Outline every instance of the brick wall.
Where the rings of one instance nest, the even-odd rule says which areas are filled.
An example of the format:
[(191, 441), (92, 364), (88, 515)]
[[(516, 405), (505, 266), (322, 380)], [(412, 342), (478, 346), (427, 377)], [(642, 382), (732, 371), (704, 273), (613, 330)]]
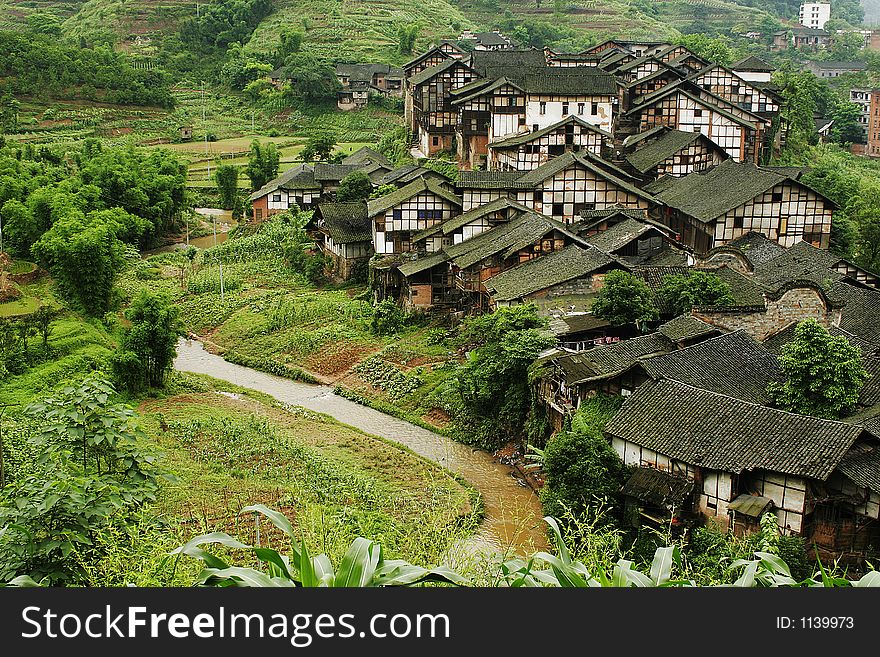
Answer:
[(745, 329), (755, 340), (762, 341), (778, 330), (792, 323), (809, 319), (814, 319), (827, 328), (833, 324), (835, 314), (823, 294), (811, 287), (799, 287), (788, 290), (776, 300), (766, 297), (766, 308), (738, 308), (730, 311), (708, 308), (695, 308), (692, 313), (695, 317), (720, 328), (730, 331)]

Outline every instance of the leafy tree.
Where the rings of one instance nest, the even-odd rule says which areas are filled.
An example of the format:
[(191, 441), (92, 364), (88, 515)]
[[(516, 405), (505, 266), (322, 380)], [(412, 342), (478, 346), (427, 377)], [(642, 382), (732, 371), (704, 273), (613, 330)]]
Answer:
[(18, 115), (20, 107), (20, 102), (10, 95), (6, 93), (0, 100), (0, 132), (10, 134), (18, 132)]
[(229, 211), (233, 208), (237, 194), (239, 169), (236, 165), (227, 164), (218, 166), (215, 171), (215, 180), (219, 191), (221, 207)]
[(0, 217), (2, 221), (3, 236), (6, 250), (21, 256), (27, 256), (30, 252), (31, 245), (48, 229), (47, 225), (37, 221), (27, 205), (16, 199), (10, 199), (5, 202), (0, 210)]
[(290, 84), (287, 92), (292, 102), (311, 103), (317, 103), (335, 100), (336, 92), (341, 87), (336, 75), (335, 66), (329, 61), (307, 52), (299, 52), (288, 57), (284, 66), (284, 73)]
[(215, 0), (203, 6), (198, 16), (186, 19), (181, 25), (180, 37), (184, 44), (206, 51), (216, 49), (224, 50), (236, 42), (243, 44), (249, 40), (254, 29), (273, 9), (273, 0)]
[(602, 287), (593, 302), (591, 309), (595, 315), (610, 322), (614, 326), (622, 326), (628, 324), (642, 325), (646, 322), (658, 319), (659, 313), (653, 304), (651, 292), (643, 280), (630, 273), (623, 270), (614, 270), (605, 275)]
[(366, 200), (370, 195), (372, 191), (372, 183), (367, 174), (359, 170), (351, 172), (341, 180), (336, 194), (337, 200), (341, 202), (348, 201)]
[(695, 271), (688, 276), (677, 274), (664, 276), (657, 294), (660, 306), (676, 315), (687, 313), (695, 306), (717, 306), (732, 305), (735, 301), (731, 293), (729, 285), (723, 281), (715, 273)]
[(400, 332), (405, 325), (406, 317), (403, 312), (392, 299), (384, 299), (373, 308), (373, 312), (371, 320), (371, 326), (372, 332), (376, 335), (382, 336), (393, 335)]
[(833, 121), (831, 132), (832, 139), (838, 144), (861, 143), (864, 139), (864, 134), (861, 122), (860, 124), (861, 110), (857, 104), (850, 102), (839, 102), (835, 104), (830, 116)]
[(42, 339), (44, 350), (47, 354), (49, 350), (49, 338), (51, 334), (52, 323), (59, 314), (58, 310), (48, 305), (42, 305), (32, 314), (31, 318), (35, 329), (38, 332)]
[[(616, 504), (620, 488), (627, 473), (627, 468), (602, 433), (604, 423), (582, 422), (576, 429), (560, 432), (549, 441), (544, 451), (543, 467), (546, 477), (541, 497), (546, 514), (562, 517), (568, 509), (576, 516), (582, 514), (589, 508), (605, 503)], [(618, 408), (620, 403), (612, 398), (593, 400), (593, 405), (607, 404), (612, 408)]]
[(64, 296), (80, 305), (91, 316), (101, 316), (109, 309), (112, 291), (116, 275), (124, 263), (124, 250), (122, 242), (117, 239), (116, 235), (120, 228), (117, 224), (108, 224), (73, 213), (58, 220), (33, 246), (33, 253), (53, 275)]
[(304, 36), (302, 31), (285, 29), (281, 31), (278, 55), (283, 62), (292, 54), (300, 52)]
[(220, 71), (220, 79), (232, 88), (238, 90), (245, 89), (248, 84), (266, 76), (272, 71), (272, 67), (252, 54), (244, 51), (240, 44), (234, 43), (228, 50), (225, 61)]
[(398, 48), (398, 53), (405, 55), (411, 55), (420, 31), (420, 26), (417, 24), (402, 25), (397, 26)]
[(864, 368), (860, 350), (842, 336), (833, 336), (813, 319), (800, 322), (795, 330), (795, 338), (785, 346), (779, 359), (781, 369), (788, 379), (782, 383), (771, 383), (767, 390), (777, 406), (788, 411), (831, 419), (838, 419), (846, 411), (854, 406), (858, 400), (861, 387), (869, 376)]
[(137, 392), (147, 387), (162, 387), (166, 373), (171, 370), (176, 352), (177, 339), (181, 332), (178, 307), (165, 298), (143, 290), (134, 301), (126, 314), (131, 323), (123, 336), (119, 356), (114, 358), (113, 365), (117, 379), (133, 392)]
[(280, 156), (275, 145), (271, 142), (264, 146), (257, 139), (251, 143), (248, 162), (245, 171), (251, 182), (251, 191), (256, 191), (278, 175), (280, 163)]
[(54, 37), (60, 37), (62, 33), (61, 21), (53, 14), (40, 12), (29, 15), (27, 19), (28, 28), (35, 33), (42, 34)]
[(386, 183), (378, 186), (370, 195), (370, 199), (378, 198), (385, 195), (389, 194), (395, 191), (397, 188), (394, 184), (390, 183)]
[(540, 352), (556, 342), (546, 331), (547, 319), (538, 316), (535, 304), (524, 304), (513, 307), (498, 308), (495, 312), (466, 320), (457, 342), (469, 351), (466, 362), (457, 368), (450, 381), (451, 392), (461, 405), (458, 421), (470, 434), (473, 441), (484, 447), (497, 447), (500, 442), (522, 435), (530, 406), (531, 390), (528, 381), (528, 368)]
[(315, 161), (328, 161), (337, 142), (335, 136), (329, 133), (322, 133), (309, 138), (301, 154), (302, 159), (308, 162)]
[(861, 58), (862, 53), (865, 43), (863, 35), (857, 32), (842, 32), (844, 33), (834, 34), (833, 40), (828, 50), (829, 58), (834, 60), (843, 61), (853, 61)]
[(695, 54), (708, 60), (728, 67), (733, 61), (733, 51), (727, 39), (722, 37), (712, 37), (706, 34), (696, 33), (684, 35), (679, 39), (679, 43), (687, 48)]
[(832, 100), (832, 93), (826, 84), (808, 71), (796, 72), (787, 61), (774, 75), (774, 81), (783, 100), (780, 110), (780, 117), (788, 131), (786, 141), (787, 150), (797, 153), (818, 140), (814, 120), (814, 114), (826, 115)]

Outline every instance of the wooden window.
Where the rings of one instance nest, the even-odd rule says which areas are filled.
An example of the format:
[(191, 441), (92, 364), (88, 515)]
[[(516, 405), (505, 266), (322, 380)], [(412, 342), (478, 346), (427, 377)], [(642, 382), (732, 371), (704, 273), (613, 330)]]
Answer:
[(439, 144), (439, 137), (435, 136), (432, 139), (432, 145), (434, 146), (438, 146)]
[(552, 206), (552, 216), (559, 216), (563, 215), (564, 211), (564, 204), (560, 203), (554, 203)]
[(544, 115), (546, 112), (546, 102), (542, 101), (539, 104), (539, 114)]
[(535, 123), (537, 124), (533, 124), (532, 129), (534, 131), (538, 131), (539, 129), (539, 124)]
[(256, 214), (256, 219), (259, 220), (263, 218), (263, 214), (262, 209), (257, 208), (255, 212)]
[(787, 234), (788, 224), (788, 216), (780, 216), (779, 221), (779, 226), (778, 233), (781, 237)]
[(509, 96), (508, 99), (508, 106), (511, 107), (515, 107), (517, 103), (516, 101), (516, 97), (514, 96)]
[(376, 229), (375, 227), (376, 232), (385, 232), (386, 225), (385, 224), (384, 220), (377, 220), (376, 223)]
[(392, 217), (394, 221), (401, 221), (402, 219), (402, 209), (394, 209), (392, 212)]
[(548, 146), (548, 155), (560, 155), (564, 153), (564, 145), (558, 145), (554, 144)]
[(735, 216), (734, 219), (733, 224), (734, 228), (743, 228), (744, 222), (744, 221), (742, 216)]
[(591, 114), (594, 115), (594, 116), (598, 114), (598, 103), (592, 103), (591, 110)]
[(562, 116), (564, 116), (568, 115), (569, 111), (569, 103), (567, 102), (563, 102), (562, 105)]
[(693, 113), (694, 117), (702, 117), (702, 109), (694, 109)]
[(585, 110), (585, 103), (578, 103), (578, 109), (577, 111), (578, 115), (583, 115)]
[(772, 202), (781, 202), (782, 200), (782, 193), (781, 191), (779, 192), (772, 192), (771, 199)]
[(273, 194), (272, 199), (273, 202), (281, 202), (281, 194), (279, 193), (275, 194)]

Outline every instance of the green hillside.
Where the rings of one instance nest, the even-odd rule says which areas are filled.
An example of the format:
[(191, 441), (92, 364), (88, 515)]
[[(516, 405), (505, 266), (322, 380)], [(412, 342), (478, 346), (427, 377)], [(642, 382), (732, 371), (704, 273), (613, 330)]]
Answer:
[[(519, 27), (534, 38), (532, 45), (549, 45), (562, 49), (576, 49), (612, 36), (670, 39), (699, 25), (704, 30), (754, 29), (767, 14), (763, 10), (727, 0), (524, 0), (318, 0), (275, 0), (275, 10), (259, 24), (246, 48), (250, 52), (270, 51), (276, 46), (281, 28), (297, 29), (305, 32), (305, 42), (310, 51), (335, 59), (370, 60), (399, 63), (408, 58), (396, 52), (398, 26), (416, 24), (420, 26), (416, 50), (439, 38), (454, 38), (464, 29), (501, 29), (509, 34)], [(52, 13), (62, 20), (64, 36), (91, 40), (113, 40), (124, 50), (151, 54), (157, 40), (176, 33), (182, 20), (195, 14), (197, 2), (179, 0), (0, 0), (0, 30), (22, 24), (34, 13)]]

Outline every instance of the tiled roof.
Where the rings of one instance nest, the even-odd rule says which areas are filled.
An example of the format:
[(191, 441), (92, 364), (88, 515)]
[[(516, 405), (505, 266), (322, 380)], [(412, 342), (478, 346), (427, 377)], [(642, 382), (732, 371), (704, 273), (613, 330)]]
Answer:
[(383, 74), (389, 77), (403, 77), (403, 69), (392, 67), (387, 64), (381, 64), (359, 63), (353, 64), (341, 63), (336, 65), (336, 72), (337, 76), (346, 76), (353, 80), (360, 80), (370, 82), (375, 73)]
[(839, 327), (868, 342), (875, 343), (880, 342), (880, 290), (861, 288), (850, 285), (844, 282), (839, 282), (831, 289), (834, 297), (842, 300), (844, 305), (841, 311), (841, 318)]
[(313, 165), (303, 164), (287, 170), (277, 177), (266, 184), (248, 197), (249, 202), (255, 200), (278, 189), (320, 189), (320, 183), (316, 182)]
[(665, 507), (675, 506), (680, 507), (687, 498), (693, 493), (696, 483), (684, 476), (673, 474), (649, 467), (637, 467), (621, 489), (622, 496), (633, 497), (650, 505)]
[(718, 332), (717, 328), (698, 319), (688, 314), (684, 314), (676, 317), (661, 325), (657, 330), (672, 341), (678, 343), (695, 339), (701, 337), (708, 336)]
[(668, 234), (669, 230), (662, 230), (653, 224), (633, 218), (628, 218), (599, 233), (582, 237), (585, 241), (598, 248), (609, 253), (614, 253), (647, 232), (654, 231)]
[(727, 243), (725, 246), (735, 248), (742, 252), (753, 266), (761, 265), (785, 252), (785, 247), (767, 237), (762, 233), (751, 231)]
[(367, 205), (365, 201), (351, 202), (325, 203), (319, 204), (318, 211), (324, 220), (324, 225), (334, 242), (338, 244), (361, 242), (371, 242), (373, 238), (371, 222), (367, 214)]
[(346, 176), (354, 171), (362, 168), (361, 164), (336, 164), (318, 163), (314, 165), (314, 172), (315, 180), (320, 181), (340, 181)]
[[(766, 350), (777, 355), (781, 355), (785, 345), (795, 339), (795, 330), (799, 322), (791, 322), (791, 323), (767, 337), (762, 343)], [(836, 336), (844, 337), (853, 345), (861, 350), (863, 357), (875, 352), (880, 348), (880, 344), (873, 344), (839, 327), (833, 325), (828, 328), (829, 334)]]
[(864, 359), (863, 363), (866, 371), (868, 372), (869, 378), (864, 384), (860, 392), (859, 404), (865, 406), (874, 406), (880, 404), (880, 355), (875, 354)]
[(709, 269), (705, 270), (718, 276), (729, 288), (734, 301), (733, 305), (740, 307), (755, 307), (765, 305), (764, 292), (761, 286), (756, 283), (754, 279), (726, 266), (722, 266), (716, 269)]
[(556, 336), (563, 336), (609, 327), (610, 323), (606, 320), (590, 313), (580, 313), (554, 318), (550, 320), (550, 329)]
[(865, 431), (860, 426), (795, 414), (755, 404), (669, 380), (644, 383), (627, 400), (605, 428), (606, 433), (647, 448), (682, 462), (724, 472), (737, 473), (758, 469), (822, 480), (826, 480), (853, 444)]
[(591, 349), (558, 357), (554, 361), (565, 377), (565, 384), (569, 386), (584, 382), (609, 378), (626, 371), (639, 362), (648, 358), (672, 351), (676, 348), (671, 341), (660, 333), (651, 333), (607, 345), (599, 346)]
[(510, 85), (518, 88), (520, 87), (505, 77), (500, 77), (493, 80), (477, 80), (451, 92), (455, 98), (452, 102), (453, 105), (463, 104), (480, 97), (496, 89), (506, 85)]
[(472, 171), (460, 171), (457, 183), (457, 187), (461, 189), (503, 189), (530, 188), (530, 186), (518, 183), (518, 179), (523, 176), (523, 172), (517, 171), (497, 171), (476, 170)]
[(435, 76), (461, 63), (460, 60), (453, 58), (449, 58), (441, 63), (427, 68), (409, 78), (410, 86), (416, 86), (426, 82)]
[(857, 485), (870, 490), (876, 493), (880, 493), (880, 446), (868, 442), (854, 446), (841, 460), (837, 469), (849, 478)]
[(762, 169), (750, 163), (738, 163), (731, 159), (705, 172), (695, 172), (671, 182), (670, 186), (654, 195), (663, 203), (703, 222), (708, 223), (751, 200), (786, 180), (786, 176)]
[[(557, 231), (568, 234), (563, 224), (541, 214), (530, 212), (523, 214), (509, 222), (474, 236), (457, 244), (444, 247), (444, 251), (449, 254), (455, 265), (462, 269), (466, 268), (498, 253), (504, 258), (508, 257), (552, 232)], [(569, 235), (576, 241), (580, 240), (575, 235)]]
[(644, 361), (641, 365), (653, 379), (670, 379), (696, 387), (750, 402), (766, 405), (772, 401), (767, 392), (768, 385), (772, 382), (779, 382), (784, 378), (776, 357), (764, 348), (743, 330), (708, 339), (680, 350)]
[(828, 250), (817, 248), (806, 242), (802, 241), (790, 247), (775, 257), (755, 266), (753, 275), (758, 282), (769, 290), (774, 290), (794, 281), (810, 281), (830, 291), (831, 285), (844, 278), (844, 274), (834, 271), (833, 267), (840, 262), (840, 258)]
[(616, 262), (613, 257), (595, 247), (583, 248), (573, 244), (563, 249), (525, 262), (504, 271), (487, 280), (484, 285), (495, 301), (509, 301), (522, 298), (529, 294), (584, 276), (608, 266)]
[(440, 230), (445, 236), (449, 234), (471, 222), (488, 214), (497, 212), (506, 208), (514, 212), (531, 212), (531, 209), (510, 199), (504, 197), (495, 200), (483, 205), (478, 206), (451, 219), (438, 226)]
[(392, 164), (387, 157), (370, 147), (364, 146), (346, 157), (342, 160), (341, 164), (346, 165), (354, 165), (367, 163), (378, 164), (391, 168)]
[(452, 204), (460, 207), (462, 202), (460, 198), (449, 191), (433, 180), (427, 180), (423, 178), (418, 178), (412, 182), (388, 194), (368, 201), (368, 213), (371, 218), (423, 192), (427, 192), (446, 200)]
[(400, 265), (398, 269), (406, 278), (420, 272), (424, 271), (441, 264), (447, 261), (449, 257), (445, 252), (442, 251), (420, 257)]
[(731, 69), (735, 71), (770, 72), (775, 71), (774, 67), (756, 56), (751, 55), (741, 60), (740, 60), (732, 65)]
[(574, 96), (586, 95), (607, 96), (613, 96), (617, 94), (617, 83), (614, 76), (596, 67), (577, 66), (573, 67), (547, 67), (539, 72), (531, 72), (516, 81), (527, 92), (531, 94), (550, 94)]
[(566, 125), (575, 123), (584, 128), (608, 138), (613, 136), (595, 125), (589, 123), (572, 114), (564, 119), (541, 130), (520, 134), (497, 141), (489, 143), (489, 147), (496, 150), (503, 149), (514, 148), (554, 132)]
[(390, 184), (394, 184), (400, 186), (407, 184), (421, 177), (428, 179), (432, 179), (439, 182), (451, 182), (443, 174), (437, 171), (412, 164), (414, 165), (405, 165), (384, 174), (377, 180), (377, 185)]
[(661, 136), (647, 144), (638, 148), (626, 156), (627, 162), (639, 172), (644, 173), (688, 147), (695, 141), (702, 138), (709, 140), (700, 133), (692, 132), (685, 132), (677, 130), (670, 130)]
[(520, 71), (524, 69), (530, 69), (546, 67), (546, 59), (542, 50), (534, 49), (506, 49), (494, 51), (482, 51), (476, 50), (472, 52), (469, 61), (470, 66), (480, 75), (484, 77), (502, 77), (504, 73), (500, 75), (492, 75), (493, 70)]

